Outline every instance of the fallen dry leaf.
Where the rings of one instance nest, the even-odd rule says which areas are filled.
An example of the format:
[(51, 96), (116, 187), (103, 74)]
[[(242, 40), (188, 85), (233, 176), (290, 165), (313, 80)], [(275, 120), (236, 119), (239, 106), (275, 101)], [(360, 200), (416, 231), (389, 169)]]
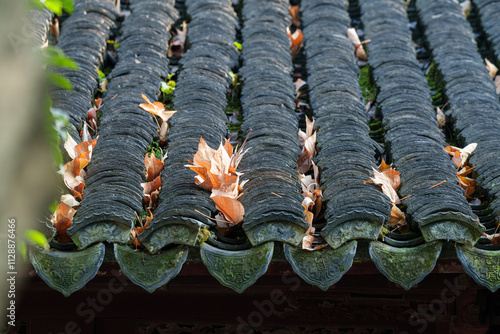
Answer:
[(465, 192), (464, 196), (468, 199), (472, 199), (472, 195), (475, 191), (476, 181), (477, 180), (463, 176), (458, 176), (459, 180), (459, 186), (463, 188)]
[(298, 28), (299, 27), (300, 27), (301, 22), (300, 24), (299, 6), (298, 5), (292, 6), (291, 6), (289, 10), (289, 14), (291, 17), (291, 24)]
[(438, 125), (439, 129), (441, 129), (441, 131), (444, 127), (446, 122), (446, 117), (441, 108), (437, 107), (436, 108), (436, 118)]
[(201, 137), (197, 152), (193, 156), (193, 161), (187, 161), (191, 164), (185, 166), (196, 172), (195, 183), (203, 188), (211, 191), (211, 198), (223, 216), (215, 221), (222, 221), (218, 225), (221, 233), (230, 233), (226, 224), (238, 225), (243, 219), (244, 213), (244, 207), (238, 200), (238, 194), (242, 189), (245, 182), (239, 182), (239, 177), (243, 174), (236, 171), (237, 168), (243, 156), (248, 150), (243, 150), (245, 144), (248, 137), (237, 152), (227, 139), (219, 145), (217, 150), (212, 149)]
[(364, 182), (365, 184), (369, 182), (372, 182), (376, 184), (381, 186), (382, 192), (390, 198), (391, 203), (395, 204), (395, 203), (399, 201), (399, 198), (397, 193), (393, 186), (395, 183), (388, 175), (383, 172), (379, 172), (376, 168), (372, 168), (374, 175), (374, 177), (369, 180)]
[(500, 94), (500, 75), (498, 75), (495, 77), (495, 81), (494, 81), (496, 88), (496, 93), (499, 94)]
[(483, 236), (484, 236), (490, 240), (492, 244), (496, 244), (500, 243), (500, 233), (495, 233), (491, 235), (484, 233), (483, 232)]
[(153, 218), (153, 214), (150, 209), (149, 212), (150, 216), (146, 216), (146, 221), (144, 224), (141, 219), (141, 222), (142, 226), (138, 227), (134, 227), (131, 232), (133, 239), (133, 241), (136, 247), (142, 246), (142, 244), (138, 239), (138, 237), (148, 226), (149, 228), (150, 222)]
[(397, 206), (393, 204), (391, 211), (389, 222), (390, 222), (390, 226), (395, 226), (400, 227), (406, 225), (406, 220), (405, 215)]
[(367, 56), (362, 44), (356, 31), (355, 28), (349, 28), (347, 31), (347, 36), (351, 41), (353, 44), (355, 48), (355, 53), (358, 60), (363, 61), (367, 61)]
[(54, 22), (51, 26), (50, 30), (52, 35), (54, 36), (56, 40), (59, 39), (60, 35), (60, 29), (59, 22), (57, 18), (56, 19), (55, 17)]
[(74, 208), (79, 206), (80, 204), (73, 196), (69, 194), (64, 194), (66, 195), (62, 195), (61, 198), (60, 202), (61, 202), (69, 206)]
[(149, 197), (151, 194), (153, 192), (157, 190), (161, 189), (162, 184), (161, 181), (161, 176), (158, 176), (149, 182), (141, 183), (141, 185), (143, 188), (143, 192), (146, 197), (145, 202), (147, 202), (149, 201)]
[(181, 27), (176, 29), (176, 30), (173, 34), (174, 36), (170, 42), (170, 46), (168, 50), (167, 56), (170, 57), (174, 56), (178, 57), (182, 55), (184, 53), (185, 49), (185, 43), (187, 35), (187, 24), (184, 20)]
[(303, 34), (301, 30), (300, 29), (296, 29), (294, 33), (292, 34), (288, 26), (286, 31), (288, 35), (290, 38), (290, 46), (292, 58), (292, 61), (294, 58), (299, 52), (303, 46)]
[(215, 203), (216, 207), (224, 216), (226, 220), (230, 223), (235, 225), (239, 223), (243, 220), (245, 210), (243, 206), (237, 199), (225, 196), (216, 195), (210, 197)]
[(477, 143), (471, 143), (462, 149), (457, 147), (451, 146), (444, 147), (443, 149), (452, 156), (452, 160), (457, 166), (459, 168), (463, 167), (466, 163), (469, 157), (473, 152), (477, 146)]
[(76, 210), (69, 205), (63, 202), (60, 202), (57, 207), (55, 211), (51, 220), (56, 230), (56, 240), (60, 243), (66, 243), (71, 242), (71, 239), (67, 233), (67, 229), (72, 225), (72, 221), (73, 217), (76, 212)]
[(316, 131), (313, 132), (314, 126), (314, 118), (311, 122), (307, 116), (306, 118), (306, 133), (299, 129), (298, 135), (300, 147), (302, 150), (301, 154), (298, 159), (297, 163), (298, 165), (297, 170), (298, 168), (299, 173), (304, 174), (310, 170), (312, 166), (312, 162), (316, 155)]
[(144, 163), (145, 165), (145, 175), (147, 179), (147, 181), (152, 181), (158, 176), (159, 176), (164, 167), (164, 163), (160, 160), (156, 158), (155, 154), (150, 152), (145, 155)]
[(486, 58), (485, 57), (486, 67), (487, 71), (488, 70), (489, 74), (493, 80), (495, 77), (498, 71), (498, 68)]
[(160, 117), (161, 118), (163, 122), (167, 122), (170, 117), (173, 117), (171, 116), (177, 112), (175, 111), (165, 110), (165, 106), (160, 102), (159, 101), (152, 103), (150, 101), (143, 93), (142, 95), (143, 99), (147, 101), (147, 103), (143, 103), (139, 104), (139, 107), (148, 112)]

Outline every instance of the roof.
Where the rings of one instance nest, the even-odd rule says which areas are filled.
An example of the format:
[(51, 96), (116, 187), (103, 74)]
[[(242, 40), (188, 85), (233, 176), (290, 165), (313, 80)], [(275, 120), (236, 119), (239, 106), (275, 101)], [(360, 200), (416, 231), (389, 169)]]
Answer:
[[(220, 283), (240, 293), (265, 273), (274, 253), (281, 252), (301, 279), (326, 291), (350, 269), (360, 244), (368, 244), (369, 256), (383, 275), (408, 290), (432, 271), (444, 247), (454, 246), (465, 271), (479, 283), (494, 291), (499, 287), (500, 250), (481, 235), (494, 232), (499, 222), (500, 146), (500, 103), (494, 84), (475, 45), (470, 24), (452, 0), (418, 0), (416, 9), (421, 33), (442, 78), (443, 98), (448, 102), (456, 138), (463, 144), (478, 143), (470, 162), (477, 174), (476, 180), (484, 196), (482, 203), (470, 205), (457, 181), (456, 167), (443, 149), (449, 139), (438, 127), (433, 103), (436, 92), (431, 91), (415, 52), (406, 10), (399, 0), (359, 0), (365, 37), (371, 40), (367, 47), (371, 79), (377, 87), (376, 101), (381, 118), (382, 139), (376, 142), (365, 109), (363, 93), (358, 81), (359, 69), (347, 31), (352, 23), (343, 0), (303, 0), (300, 10), (304, 42), (303, 57), (310, 104), (317, 129), (317, 165), (321, 171), (320, 183), (326, 208), (322, 225), (316, 228), (329, 246), (311, 253), (299, 246), (309, 227), (301, 203), (303, 199), (296, 161), (301, 152), (297, 135), (299, 120), (295, 110), (294, 68), (286, 29), (290, 24), (288, 0), (244, 0), (241, 12), (242, 53), (235, 46), (239, 21), (230, 1), (186, 0), (189, 48), (181, 59), (173, 103), (176, 113), (171, 119), (160, 200), (149, 227), (138, 237), (146, 249), (138, 252), (128, 245), (137, 212), (143, 212), (144, 155), (158, 134), (154, 118), (139, 107), (143, 94), (156, 101), (161, 81), (169, 75), (168, 47), (172, 28), (184, 4), (171, 1), (132, 0), (131, 13), (121, 22), (117, 63), (109, 75), (98, 132), (99, 138), (86, 172), (83, 200), (68, 231), (77, 250), (31, 250), (30, 258), (40, 278), (67, 296), (82, 287), (96, 275), (105, 257), (105, 242), (113, 246), (115, 260), (131, 281), (150, 292), (167, 283), (179, 273), (187, 258), (199, 258)], [(246, 211), (237, 239), (216, 234), (215, 222), (204, 217), (218, 212), (208, 192), (194, 184), (194, 173), (184, 166), (202, 138), (213, 148), (228, 134), (227, 93), (232, 82), (230, 71), (237, 71), (242, 80), (241, 102), (243, 118), (241, 130), (245, 136), (252, 129), (246, 145), (251, 148), (240, 164), (247, 182), (240, 200)], [(119, 16), (111, 1), (82, 0), (76, 2), (74, 14), (64, 21), (58, 46), (79, 64), (80, 71), (62, 70), (76, 88), (72, 91), (53, 88), (50, 92), (54, 107), (64, 110), (70, 117), (72, 138), (77, 138), (95, 96), (99, 79), (96, 69), (103, 65), (107, 41)], [(391, 233), (380, 239), (383, 228), (388, 228), (392, 204), (379, 189), (367, 183), (382, 151), (381, 142), (401, 176), (400, 197), (411, 196), (404, 200), (409, 232)], [(487, 1), (476, 1), (491, 47), (500, 59), (500, 23), (487, 8)]]

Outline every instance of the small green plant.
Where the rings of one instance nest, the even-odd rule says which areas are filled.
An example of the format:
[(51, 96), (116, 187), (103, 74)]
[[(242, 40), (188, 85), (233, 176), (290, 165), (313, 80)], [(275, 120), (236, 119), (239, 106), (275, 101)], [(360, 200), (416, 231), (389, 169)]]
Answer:
[(162, 95), (163, 103), (167, 105), (168, 109), (172, 107), (173, 96), (176, 85), (175, 79), (174, 81), (173, 79), (174, 75), (173, 73), (166, 77), (167, 81), (163, 81), (162, 80), (160, 89), (162, 93)]
[(242, 44), (238, 42), (235, 41), (234, 44), (236, 48), (240, 51), (242, 51)]
[(149, 144), (148, 151), (149, 153), (153, 153), (157, 159), (162, 160), (163, 156), (163, 151), (160, 146), (158, 142), (153, 142), (150, 146)]

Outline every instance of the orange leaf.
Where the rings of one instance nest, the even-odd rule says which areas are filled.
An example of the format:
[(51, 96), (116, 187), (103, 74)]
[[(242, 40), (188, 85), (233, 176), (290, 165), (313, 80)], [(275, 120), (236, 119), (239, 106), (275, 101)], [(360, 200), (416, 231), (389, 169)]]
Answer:
[(243, 220), (244, 212), (245, 211), (243, 205), (237, 200), (233, 198), (218, 195), (210, 198), (215, 202), (217, 208), (231, 224), (238, 224)]
[(471, 199), (472, 198), (472, 194), (475, 192), (476, 180), (474, 179), (462, 176), (458, 176), (459, 180), (459, 186), (463, 188), (465, 190), (465, 194), (464, 195), (467, 199)]
[(150, 216), (146, 216), (146, 222), (143, 226), (139, 227), (134, 227), (132, 231), (131, 232), (133, 239), (133, 241), (136, 246), (137, 247), (142, 246), (142, 244), (138, 239), (138, 237), (148, 226), (149, 228), (150, 222), (153, 218), (153, 214), (150, 210), (149, 212)]
[(176, 113), (176, 111), (171, 111), (165, 110), (165, 106), (161, 102), (157, 102), (151, 103), (149, 99), (143, 94), (142, 95), (143, 99), (144, 99), (148, 102), (139, 104), (139, 108), (140, 107), (144, 110), (150, 113), (160, 117), (163, 121), (164, 122), (168, 121), (168, 119), (173, 116), (172, 115)]
[(144, 162), (146, 171), (145, 174), (147, 178), (147, 181), (151, 181), (153, 180), (158, 176), (159, 176), (164, 167), (164, 163), (161, 160), (157, 159), (154, 153), (147, 153), (145, 156)]
[(289, 14), (291, 17), (291, 23), (296, 27), (300, 27), (300, 23), (299, 6), (297, 5), (293, 6), (291, 6), (289, 10)]
[(392, 169), (392, 166), (387, 164), (386, 163), (384, 159), (382, 159), (382, 161), (380, 165), (379, 164), (378, 169), (381, 172), (385, 172), (383, 171), (388, 170)]
[(63, 202), (60, 202), (57, 207), (52, 221), (54, 226), (56, 230), (57, 236), (56, 238), (58, 242), (63, 243), (67, 243), (71, 241), (71, 238), (67, 234), (67, 230), (72, 224), (72, 219), (77, 210), (68, 205)]
[(287, 26), (287, 31), (286, 29), (287, 34), (290, 38), (290, 47), (291, 51), (292, 59), (298, 54), (303, 45), (303, 34), (301, 30), (297, 28), (293, 34), (291, 33), (289, 28)]
[(390, 222), (390, 226), (402, 226), (406, 225), (406, 223), (405, 214), (395, 205), (393, 205), (391, 211), (389, 222)]
[(489, 74), (493, 80), (495, 77), (498, 71), (498, 68), (486, 58), (485, 57), (486, 67), (487, 71), (488, 70)]
[(96, 138), (90, 141), (86, 141), (76, 145), (74, 148), (75, 156), (81, 158), (81, 159), (85, 159), (90, 161), (91, 159), (92, 152), (97, 142), (98, 138), (98, 135)]
[(490, 240), (492, 244), (496, 244), (500, 243), (500, 233), (496, 233), (491, 235), (484, 233), (483, 232), (483, 236), (484, 236)]

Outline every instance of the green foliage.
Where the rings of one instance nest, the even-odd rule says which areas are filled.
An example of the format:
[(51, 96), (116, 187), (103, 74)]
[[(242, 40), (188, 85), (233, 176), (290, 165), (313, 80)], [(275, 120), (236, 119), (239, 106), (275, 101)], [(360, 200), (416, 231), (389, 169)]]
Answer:
[(160, 147), (158, 142), (154, 142), (150, 145), (149, 146), (148, 151), (149, 153), (153, 153), (157, 159), (161, 160), (162, 159), (163, 151)]
[(364, 96), (365, 101), (371, 100), (375, 100), (377, 91), (376, 86), (371, 76), (371, 69), (369, 65), (367, 63), (367, 65), (363, 67), (360, 69), (359, 78), (359, 84), (362, 90), (363, 98)]
[(63, 13), (63, 11), (67, 12), (68, 14), (72, 14), (74, 9), (73, 2), (72, 0), (32, 0), (32, 2), (36, 7), (41, 9), (41, 8), (45, 7), (60, 17)]
[[(64, 55), (63, 51), (55, 47), (49, 46), (42, 50), (43, 61), (45, 69), (48, 66), (54, 68), (64, 68), (69, 69), (78, 70), (78, 66), (76, 62), (69, 58)], [(64, 89), (71, 90), (72, 88), (71, 82), (66, 78), (52, 71), (47, 71), (45, 72), (48, 82), (59, 86)]]
[(238, 42), (234, 42), (234, 44), (239, 51), (242, 51), (242, 44)]
[[(49, 250), (50, 248), (48, 241), (44, 234), (42, 232), (35, 230), (29, 229), (27, 230), (26, 230), (24, 234), (24, 238), (28, 244), (29, 244), (36, 247), (40, 247), (46, 250)], [(22, 243), (23, 243), (19, 249), (24, 259), (26, 259), (27, 248), (23, 241)]]
[(63, 164), (63, 158), (62, 153), (60, 149), (61, 145), (61, 140), (64, 141), (67, 139), (67, 128), (70, 127), (69, 118), (67, 114), (63, 110), (55, 108), (51, 108), (49, 105), (49, 112), (47, 112), (46, 121), (47, 126), (46, 127), (54, 160), (54, 162), (59, 169), (61, 169)]

